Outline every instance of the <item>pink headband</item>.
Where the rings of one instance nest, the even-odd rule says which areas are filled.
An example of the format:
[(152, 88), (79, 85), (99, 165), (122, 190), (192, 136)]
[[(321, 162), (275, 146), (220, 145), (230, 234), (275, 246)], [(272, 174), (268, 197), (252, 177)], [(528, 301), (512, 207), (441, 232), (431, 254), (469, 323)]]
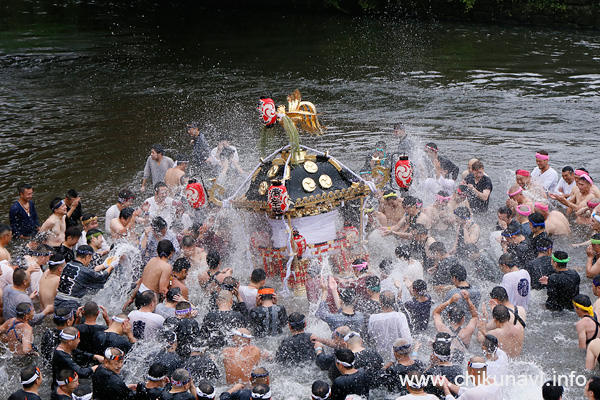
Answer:
[(593, 209), (599, 205), (600, 203), (594, 203), (590, 201), (588, 201), (587, 204), (588, 208)]
[(521, 188), (520, 186), (519, 189), (512, 193), (509, 191), (507, 191), (507, 195), (512, 198), (513, 197), (522, 192), (523, 190), (522, 186)]
[(548, 155), (544, 155), (539, 153), (535, 153), (537, 154), (535, 155), (536, 159), (543, 160), (549, 160), (549, 156)]
[(530, 176), (530, 172), (526, 170), (521, 169), (517, 169), (519, 170), (516, 170), (516, 175), (520, 175), (525, 177), (529, 177)]
[(579, 176), (580, 180), (582, 178), (586, 180), (591, 185), (593, 185), (593, 181), (589, 175), (587, 174), (583, 174)]
[(442, 202), (451, 200), (452, 197), (451, 196), (445, 197), (438, 194), (436, 194), (436, 197), (439, 202)]
[(580, 176), (588, 173), (585, 172), (585, 171), (577, 169), (577, 170), (574, 171), (575, 175)]
[(365, 263), (351, 265), (354, 266), (352, 267), (360, 271), (361, 270), (367, 268), (368, 264), (367, 262), (363, 262)]
[(531, 208), (529, 205), (519, 205), (516, 210), (518, 214), (525, 216), (528, 216), (532, 213)]
[(545, 204), (539, 202), (535, 202), (534, 205), (537, 208), (545, 212), (547, 212), (549, 210), (549, 206)]

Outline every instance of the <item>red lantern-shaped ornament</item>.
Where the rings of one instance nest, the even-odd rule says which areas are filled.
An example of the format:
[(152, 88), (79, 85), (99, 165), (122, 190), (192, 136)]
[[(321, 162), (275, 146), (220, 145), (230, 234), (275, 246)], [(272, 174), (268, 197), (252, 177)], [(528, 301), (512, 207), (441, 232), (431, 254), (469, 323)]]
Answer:
[(196, 182), (195, 183), (191, 183), (187, 185), (186, 190), (186, 198), (191, 207), (195, 209), (202, 207), (205, 203), (206, 199), (206, 195), (203, 187), (200, 183)]
[(274, 102), (271, 98), (266, 97), (262, 97), (259, 101), (258, 109), (261, 114), (263, 124), (269, 127), (276, 123), (277, 117), (276, 112), (276, 108)]
[(307, 243), (305, 239), (302, 235), (300, 235), (298, 231), (294, 229), (293, 234), (293, 240), (295, 244), (296, 249), (295, 250), (297, 259), (301, 259), (307, 247)]
[(270, 210), (276, 214), (283, 214), (288, 210), (289, 206), (289, 198), (287, 188), (282, 184), (278, 182), (271, 185), (268, 190), (268, 198), (267, 200)]
[(395, 165), (395, 178), (397, 185), (401, 188), (409, 188), (412, 182), (412, 167), (409, 160), (407, 156), (401, 156)]

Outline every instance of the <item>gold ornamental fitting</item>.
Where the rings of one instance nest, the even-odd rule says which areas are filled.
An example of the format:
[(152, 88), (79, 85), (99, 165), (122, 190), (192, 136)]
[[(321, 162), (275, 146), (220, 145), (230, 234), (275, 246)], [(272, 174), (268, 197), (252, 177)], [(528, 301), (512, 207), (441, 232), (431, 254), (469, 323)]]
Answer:
[(308, 178), (304, 178), (302, 182), (303, 189), (308, 192), (312, 192), (316, 189), (316, 185), (315, 181), (311, 178), (307, 177)]
[(318, 167), (317, 164), (311, 161), (305, 161), (303, 165), (305, 170), (309, 173), (314, 173), (318, 171)]
[(269, 170), (267, 174), (268, 177), (270, 178), (274, 178), (277, 174), (279, 170), (279, 166), (277, 165), (273, 165)]
[(269, 186), (268, 182), (264, 181), (262, 181), (258, 188), (258, 192), (261, 196), (266, 194)]
[(332, 185), (332, 181), (331, 177), (325, 174), (324, 174), (320, 176), (319, 181), (321, 188), (325, 189), (329, 189)]

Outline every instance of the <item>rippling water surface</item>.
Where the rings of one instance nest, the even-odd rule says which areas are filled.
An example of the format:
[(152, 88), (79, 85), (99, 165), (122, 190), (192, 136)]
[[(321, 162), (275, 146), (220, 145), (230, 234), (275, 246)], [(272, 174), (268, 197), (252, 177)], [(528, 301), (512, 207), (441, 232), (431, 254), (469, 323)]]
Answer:
[[(587, 167), (594, 178), (600, 176), (598, 153), (600, 66), (600, 36), (596, 32), (536, 30), (528, 28), (412, 22), (405, 20), (283, 13), (259, 10), (241, 12), (157, 3), (52, 2), (11, 0), (0, 3), (0, 207), (7, 222), (9, 207), (16, 197), (16, 183), (27, 180), (35, 186), (37, 210), (43, 221), (49, 213), (48, 202), (73, 187), (81, 192), (85, 209), (102, 215), (121, 186), (140, 184), (140, 174), (151, 143), (162, 142), (171, 154), (188, 148), (184, 123), (196, 118), (212, 143), (222, 132), (231, 135), (245, 165), (252, 166), (257, 158), (256, 145), (260, 128), (255, 110), (257, 97), (269, 90), (278, 104), (296, 88), (322, 112), (321, 122), (329, 128), (323, 138), (303, 138), (305, 144), (327, 150), (353, 168), (362, 164), (362, 155), (383, 137), (392, 146), (391, 123), (402, 120), (417, 141), (433, 141), (464, 170), (468, 158), (480, 157), (494, 183), (493, 205), (501, 205), (512, 169), (534, 167), (534, 150), (546, 148), (557, 171), (566, 164)], [(573, 314), (553, 315), (538, 308), (545, 299), (536, 292), (530, 315), (523, 360), (517, 363), (516, 371), (550, 373), (554, 369), (582, 372), (584, 353), (577, 348)], [(538, 397), (538, 388), (530, 388), (527, 398)], [(589, 292), (589, 283), (584, 278), (583, 291)], [(573, 390), (570, 397), (580, 396), (581, 390)], [(526, 398), (514, 391), (510, 398)], [(580, 266), (584, 254), (576, 254)], [(275, 142), (285, 143), (284, 135)]]

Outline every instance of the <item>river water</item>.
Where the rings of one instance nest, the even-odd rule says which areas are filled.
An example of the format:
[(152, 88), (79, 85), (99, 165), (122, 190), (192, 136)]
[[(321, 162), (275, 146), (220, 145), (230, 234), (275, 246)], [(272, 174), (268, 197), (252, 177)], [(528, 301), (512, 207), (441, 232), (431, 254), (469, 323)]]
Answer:
[[(321, 138), (303, 137), (303, 144), (328, 151), (351, 167), (360, 167), (365, 153), (383, 138), (392, 146), (392, 122), (403, 122), (416, 141), (435, 141), (442, 151), (464, 169), (469, 158), (479, 157), (493, 181), (492, 205), (500, 206), (514, 169), (535, 167), (533, 155), (540, 148), (550, 151), (553, 168), (585, 166), (594, 178), (600, 175), (600, 166), (597, 161), (600, 95), (600, 33), (585, 31), (561, 31), (488, 25), (419, 22), (388, 17), (353, 18), (343, 15), (281, 13), (276, 10), (237, 10), (205, 8), (199, 5), (176, 6), (164, 3), (64, 2), (5, 0), (0, 3), (0, 203), (5, 222), (19, 182), (28, 181), (35, 186), (37, 208), (42, 221), (49, 215), (48, 202), (73, 187), (82, 194), (84, 209), (103, 215), (121, 186), (140, 187), (142, 168), (152, 142), (163, 143), (169, 156), (189, 148), (184, 126), (188, 120), (198, 120), (212, 145), (220, 134), (230, 134), (245, 166), (250, 167), (257, 161), (257, 141), (260, 127), (255, 109), (257, 97), (269, 90), (277, 103), (284, 103), (286, 94), (298, 88), (305, 99), (315, 103), (328, 132)], [(583, 372), (584, 352), (577, 349), (573, 314), (554, 314), (539, 309), (544, 294), (535, 292), (523, 356), (514, 369), (522, 373)], [(276, 385), (304, 394), (314, 376), (309, 372), (300, 379)], [(540, 390), (532, 386), (524, 390), (514, 388), (508, 398), (537, 398)], [(579, 266), (584, 262), (583, 250), (571, 250)], [(589, 281), (583, 278), (582, 290), (589, 294)], [(272, 146), (286, 143), (283, 133)], [(572, 389), (569, 397), (579, 396), (582, 389)]]

